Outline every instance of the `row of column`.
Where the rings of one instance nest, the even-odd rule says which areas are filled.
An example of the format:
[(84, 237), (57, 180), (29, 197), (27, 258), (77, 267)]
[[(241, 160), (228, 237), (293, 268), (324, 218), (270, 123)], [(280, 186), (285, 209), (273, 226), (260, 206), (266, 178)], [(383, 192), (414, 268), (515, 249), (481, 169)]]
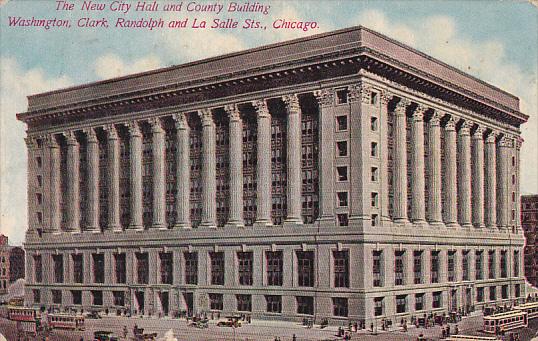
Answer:
[[(301, 224), (301, 111), (297, 95), (287, 95), (282, 98), (287, 108), (288, 214), (285, 224)], [(252, 103), (257, 113), (258, 136), (257, 145), (257, 214), (256, 225), (271, 225), (271, 119), (266, 100), (259, 100)], [(216, 227), (216, 128), (211, 108), (197, 111), (202, 123), (202, 214), (201, 227)], [(223, 107), (229, 117), (230, 189), (230, 214), (227, 226), (243, 226), (243, 156), (242, 143), (243, 123), (238, 106), (234, 104)], [(190, 129), (185, 112), (172, 115), (177, 130), (176, 175), (177, 180), (176, 221), (175, 227), (189, 228), (190, 224)], [(166, 229), (166, 133), (159, 118), (148, 119), (152, 134), (153, 217), (152, 228)], [(143, 230), (142, 135), (139, 122), (122, 123), (128, 128), (130, 152), (130, 218), (129, 230)], [(107, 134), (108, 214), (108, 229), (118, 232), (122, 230), (120, 222), (120, 149), (118, 132), (115, 124), (102, 127)], [(79, 145), (74, 131), (63, 133), (67, 142), (67, 189), (65, 202), (68, 218), (63, 231), (80, 232)], [(99, 220), (99, 147), (95, 128), (83, 129), (87, 142), (87, 225), (84, 230), (100, 233)], [(50, 135), (48, 139), (51, 167), (51, 231), (61, 232), (60, 187), (60, 150), (55, 135)]]
[[(399, 99), (394, 110), (394, 170), (393, 174), (394, 194), (394, 222), (399, 223), (417, 223), (444, 224), (448, 227), (463, 226), (507, 228), (510, 223), (509, 210), (509, 162), (514, 139), (505, 135), (498, 139), (498, 132), (490, 131), (484, 139), (485, 129), (479, 125), (472, 132), (473, 124), (468, 121), (457, 122), (459, 118), (449, 115), (442, 117), (438, 111), (434, 111), (427, 125), (428, 133), (428, 151), (427, 166), (425, 163), (424, 114), (430, 109), (420, 104), (415, 106), (409, 118), (407, 114), (412, 104), (407, 98)], [(407, 132), (407, 119), (411, 120), (411, 178), (408, 179)], [(425, 173), (428, 169), (428, 216), (426, 216), (425, 197)], [(408, 218), (408, 180), (411, 182), (411, 216)], [(441, 149), (444, 148), (444, 164), (441, 159)], [(441, 145), (441, 134), (444, 134), (444, 146)], [(500, 206), (497, 214), (497, 201)]]

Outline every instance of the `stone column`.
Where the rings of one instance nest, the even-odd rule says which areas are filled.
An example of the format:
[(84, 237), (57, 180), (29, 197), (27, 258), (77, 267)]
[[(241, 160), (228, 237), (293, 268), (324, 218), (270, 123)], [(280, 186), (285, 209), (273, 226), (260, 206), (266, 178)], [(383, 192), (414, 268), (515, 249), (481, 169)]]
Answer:
[(441, 137), (440, 116), (439, 112), (435, 111), (428, 124), (429, 133), (428, 136), (428, 171), (429, 175), (428, 192), (428, 220), (430, 224), (442, 224), (442, 192), (441, 190), (442, 186), (441, 171), (442, 173), (441, 154)]
[(484, 128), (478, 126), (472, 136), (473, 152), (472, 159), (473, 157), (472, 172), (472, 207), (473, 225), (478, 228), (483, 228), (484, 226), (484, 139), (483, 141)]
[(509, 136), (505, 135), (499, 140), (498, 147), (499, 156), (497, 160), (498, 172), (498, 181), (497, 186), (498, 190), (497, 197), (499, 202), (497, 223), (499, 228), (504, 229), (508, 229), (510, 222), (510, 206), (509, 201), (511, 197), (510, 188), (510, 174), (509, 170), (511, 157), (511, 150), (513, 147), (513, 138)]
[(271, 179), (272, 175), (271, 154), (271, 117), (265, 100), (259, 100), (252, 103), (256, 110), (257, 114), (257, 167), (256, 172), (257, 180), (257, 209), (255, 226), (265, 226), (272, 225), (271, 216), (272, 198)]
[(388, 156), (388, 104), (393, 99), (393, 94), (385, 90), (381, 92), (380, 101), (380, 134), (381, 134), (380, 138), (382, 147), (381, 154), (380, 180), (381, 190), (380, 196), (381, 200), (380, 204), (381, 212), (381, 219), (384, 223), (383, 226), (388, 226), (392, 221), (389, 212), (389, 187)]
[(211, 109), (203, 109), (198, 112), (202, 121), (202, 179), (203, 183), (202, 190), (202, 210), (201, 227), (210, 227), (214, 228), (217, 226), (216, 217), (216, 131), (215, 124), (212, 117), (212, 113)]
[(165, 169), (165, 155), (166, 151), (165, 146), (165, 137), (166, 133), (162, 127), (161, 122), (159, 118), (154, 118), (149, 121), (152, 131), (152, 146), (153, 168), (153, 217), (152, 228), (166, 229), (166, 198)]
[(496, 140), (497, 134), (494, 132), (490, 132), (486, 138), (485, 167), (485, 223), (488, 228), (496, 228), (497, 224), (496, 204), (497, 200), (496, 190), (497, 184), (496, 179), (497, 175), (496, 164)]
[(471, 221), (472, 221), (471, 214), (471, 185), (472, 187), (471, 178), (471, 140), (470, 131), (471, 125), (468, 121), (464, 121), (461, 126), (458, 133), (459, 146), (458, 150), (459, 154), (458, 191), (458, 210), (459, 222), (462, 227), (468, 228), (472, 226)]
[(128, 229), (139, 230), (143, 230), (143, 222), (142, 187), (142, 135), (138, 122), (134, 121), (128, 123), (127, 126), (129, 130), (130, 138), (130, 173), (131, 179), (130, 186), (131, 184), (130, 197), (131, 221)]
[(107, 133), (107, 153), (108, 163), (107, 167), (108, 171), (108, 228), (115, 232), (120, 232), (122, 229), (120, 222), (120, 206), (119, 202), (120, 198), (119, 182), (120, 172), (120, 156), (119, 139), (115, 125), (109, 125), (104, 127), (104, 128)]
[(515, 142), (515, 158), (516, 156), (515, 172), (516, 182), (515, 180), (516, 203), (516, 208), (515, 206), (516, 211), (515, 222), (516, 229), (515, 233), (520, 233), (521, 229), (521, 206), (520, 183), (520, 176), (521, 154), (521, 150), (522, 144), (524, 140), (521, 136), (517, 136)]
[(243, 125), (237, 105), (233, 104), (225, 106), (225, 110), (229, 116), (229, 131), (230, 143), (229, 147), (230, 163), (230, 211), (229, 220), (227, 223), (228, 226), (244, 226), (243, 217), (243, 157), (242, 142)]
[(456, 160), (457, 156), (457, 139), (455, 125), (455, 121), (453, 117), (450, 117), (445, 126), (445, 141), (444, 178), (443, 191), (445, 195), (444, 206), (444, 221), (447, 227), (454, 227), (459, 226), (457, 220), (457, 164)]
[(424, 224), (425, 222), (425, 173), (424, 150), (424, 114), (429, 108), (419, 105), (414, 112), (412, 118), (413, 118), (411, 131), (412, 133), (412, 160), (411, 158), (412, 170), (411, 186), (412, 194), (412, 215), (411, 219), (413, 223)]
[(51, 206), (50, 219), (51, 224), (50, 229), (52, 233), (61, 233), (61, 223), (60, 200), (61, 196), (60, 181), (61, 174), (60, 173), (60, 164), (61, 160), (60, 153), (60, 149), (54, 134), (48, 135), (48, 146), (50, 154), (50, 202)]
[(301, 110), (297, 94), (283, 96), (283, 100), (286, 105), (287, 117), (287, 180), (287, 216), (284, 225), (302, 225), (302, 209), (301, 205), (302, 197), (302, 190), (301, 192), (302, 183), (301, 170), (302, 166), (301, 143)]
[(94, 130), (94, 128), (88, 128), (83, 131), (86, 133), (87, 146), (86, 150), (87, 154), (87, 197), (88, 195), (87, 204), (87, 225), (85, 228), (86, 231), (95, 232), (99, 232), (99, 149), (98, 140)]
[(408, 222), (407, 209), (407, 149), (406, 142), (407, 138), (406, 127), (406, 108), (411, 102), (407, 99), (402, 98), (398, 103), (394, 111), (394, 170), (393, 174), (394, 178), (394, 219), (395, 223), (404, 224)]
[(72, 232), (80, 232), (80, 215), (79, 180), (80, 157), (79, 154), (79, 145), (74, 131), (70, 131), (63, 134), (65, 135), (67, 144), (67, 168), (66, 172), (67, 184), (67, 192), (66, 194), (67, 198), (66, 202), (67, 208), (67, 223), (66, 230)]
[(334, 100), (334, 91), (329, 89), (324, 89), (313, 92), (318, 102), (319, 122), (319, 158), (324, 161), (319, 163), (319, 180), (320, 184), (319, 193), (319, 209), (320, 209), (318, 221), (323, 222), (324, 225), (335, 226), (334, 203), (334, 121), (335, 121), (333, 108)]
[(177, 133), (176, 160), (176, 178), (178, 189), (177, 188), (176, 209), (176, 219), (175, 228), (191, 228), (190, 219), (190, 132), (185, 113), (178, 113), (173, 116), (175, 122)]

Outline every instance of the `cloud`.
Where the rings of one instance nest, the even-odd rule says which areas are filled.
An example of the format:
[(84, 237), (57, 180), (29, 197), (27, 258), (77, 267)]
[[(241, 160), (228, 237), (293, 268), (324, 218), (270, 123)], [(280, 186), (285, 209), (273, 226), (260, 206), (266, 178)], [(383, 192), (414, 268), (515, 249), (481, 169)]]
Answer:
[(27, 181), (26, 176), (27, 162), (26, 147), (24, 142), (25, 132), (25, 124), (16, 120), (15, 113), (24, 112), (27, 108), (26, 95), (43, 92), (68, 86), (72, 83), (68, 77), (63, 77), (51, 79), (46, 77), (42, 69), (23, 70), (14, 58), (0, 57), (0, 116), (0, 175), (0, 194), (0, 232), (9, 236), (12, 243), (20, 244), (24, 238), (24, 234), (27, 227)]
[(538, 101), (537, 70), (522, 70), (520, 66), (510, 61), (503, 44), (495, 39), (490, 39), (482, 41), (473, 40), (458, 32), (455, 20), (448, 16), (438, 15), (426, 17), (419, 20), (414, 20), (412, 24), (406, 24), (394, 21), (379, 10), (368, 10), (358, 15), (358, 23), (373, 29), (405, 43), (463, 71), (515, 95), (520, 98), (520, 110), (530, 116), (529, 121), (522, 126), (522, 135), (525, 140), (521, 152), (521, 185), (522, 193), (538, 193), (538, 167), (536, 167), (538, 139)]
[(95, 61), (94, 68), (95, 73), (99, 78), (106, 79), (151, 70), (161, 67), (161, 62), (159, 58), (153, 55), (142, 58), (129, 63), (124, 62), (118, 55), (110, 53), (101, 56)]

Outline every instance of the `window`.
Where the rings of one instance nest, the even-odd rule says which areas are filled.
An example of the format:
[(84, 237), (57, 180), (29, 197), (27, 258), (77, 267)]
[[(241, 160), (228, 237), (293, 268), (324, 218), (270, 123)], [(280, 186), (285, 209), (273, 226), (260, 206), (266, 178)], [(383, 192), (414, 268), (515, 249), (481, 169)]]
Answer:
[(348, 170), (347, 166), (339, 166), (338, 168), (337, 166), (338, 181), (348, 181)]
[(74, 254), (72, 255), (73, 267), (73, 281), (76, 283), (83, 283), (83, 273), (84, 275), (83, 266), (83, 255), (81, 254)]
[(208, 294), (210, 303), (210, 309), (213, 310), (223, 310), (223, 294), (211, 293)]
[(116, 283), (126, 283), (126, 258), (125, 253), (119, 253), (114, 255), (115, 265)]
[(370, 104), (375, 105), (377, 104), (378, 100), (378, 93), (376, 92), (371, 92), (370, 103)]
[(371, 117), (371, 131), (377, 131), (378, 129), (378, 119), (375, 117)]
[(61, 290), (51, 290), (52, 298), (52, 303), (55, 304), (62, 304), (62, 294)]
[(36, 201), (37, 205), (42, 205), (43, 201), (42, 194), (40, 193), (36, 193)]
[(379, 172), (377, 167), (372, 167), (371, 170), (371, 181), (373, 182), (377, 182), (379, 178)]
[(339, 141), (335, 144), (337, 144), (337, 156), (342, 157), (344, 157), (348, 155), (347, 141)]
[(495, 277), (495, 269), (496, 265), (495, 258), (495, 251), (493, 250), (488, 252), (488, 270), (489, 276), (488, 274), (489, 279), (494, 279)]
[(405, 284), (404, 263), (404, 251), (396, 251), (395, 254), (394, 270), (395, 272), (395, 285), (403, 285)]
[(72, 303), (75, 305), (82, 305), (82, 294), (80, 290), (73, 290), (71, 291), (72, 299)]
[(238, 265), (239, 285), (252, 285), (253, 281), (253, 252), (238, 252), (237, 255), (238, 261)]
[(114, 305), (122, 307), (125, 306), (125, 292), (123, 291), (113, 291), (113, 295)]
[(432, 308), (441, 308), (442, 306), (442, 292), (433, 292), (432, 297)]
[(345, 288), (349, 287), (349, 251), (333, 251), (334, 269), (334, 286), (337, 287), (345, 287)]
[(475, 276), (476, 280), (482, 280), (483, 278), (483, 251), (476, 251), (475, 254)]
[(477, 302), (483, 302), (484, 300), (484, 288), (482, 287), (478, 287), (477, 290), (476, 295), (477, 293), (477, 298), (476, 296)]
[(516, 178), (514, 174), (512, 176), (512, 183), (514, 186), (516, 182)]
[(53, 255), (52, 258), (53, 258), (54, 272), (54, 277), (55, 283), (63, 283), (64, 281), (63, 257), (62, 255)]
[(382, 277), (382, 251), (373, 251), (373, 286), (375, 287), (379, 287), (383, 286)]
[(92, 254), (93, 266), (93, 275), (94, 283), (104, 283), (104, 275), (105, 271), (104, 266), (104, 254)]
[(38, 289), (34, 289), (32, 290), (33, 296), (33, 300), (34, 304), (38, 304), (41, 303), (41, 291)]
[(184, 253), (185, 265), (185, 283), (188, 284), (192, 284), (196, 285), (197, 284), (198, 274), (198, 253), (196, 252), (186, 252)]
[(455, 265), (456, 259), (455, 261), (456, 253), (455, 251), (450, 251), (448, 252), (447, 263), (448, 281), (451, 282), (455, 281), (456, 280), (455, 269)]
[(338, 224), (340, 226), (348, 226), (348, 215), (344, 213), (340, 213), (342, 214), (337, 214)]
[(267, 295), (265, 296), (266, 302), (266, 311), (272, 313), (281, 313), (282, 311), (282, 298), (281, 296), (273, 295)]
[(422, 256), (423, 252), (421, 251), (414, 251), (413, 256), (413, 264), (414, 280), (414, 284), (421, 284), (422, 282)]
[(500, 259), (501, 273), (501, 278), (505, 278), (508, 277), (508, 268), (507, 262), (508, 264), (507, 257), (507, 251), (501, 251)]
[(374, 299), (374, 314), (375, 316), (379, 316), (383, 315), (383, 306), (384, 306), (383, 302), (384, 298), (382, 297), (377, 297), (375, 298)]
[(501, 295), (502, 299), (508, 299), (508, 285), (502, 285), (501, 290)]
[(148, 253), (136, 253), (135, 256), (136, 256), (137, 270), (137, 283), (140, 284), (148, 284), (149, 270)]
[(407, 312), (407, 295), (397, 295), (396, 298), (396, 313), (403, 313)]
[(333, 314), (334, 316), (343, 317), (347, 317), (348, 315), (348, 299), (346, 298), (334, 298), (332, 299), (333, 303)]
[(371, 207), (376, 208), (378, 207), (378, 193), (374, 192), (372, 192), (371, 195)]
[(338, 116), (336, 117), (337, 123), (337, 130), (340, 131), (344, 131), (348, 129), (347, 126), (348, 126), (347, 121), (347, 116), (343, 115), (342, 116)]
[(519, 252), (520, 251), (516, 250), (514, 252), (513, 258), (514, 256), (513, 263), (513, 276), (515, 277), (519, 277), (520, 260), (519, 259)]
[(314, 285), (314, 251), (296, 251), (298, 266), (298, 286), (313, 287)]
[(170, 252), (162, 252), (164, 253), (160, 253), (160, 263), (161, 283), (164, 284), (172, 284), (173, 282), (173, 254)]
[(338, 192), (337, 195), (338, 201), (338, 205), (341, 207), (347, 207), (348, 205), (348, 193), (346, 192)]
[(98, 306), (104, 305), (103, 304), (103, 296), (102, 291), (97, 291), (91, 291), (92, 297), (92, 304)]
[(210, 252), (211, 268), (211, 285), (224, 285), (224, 273), (225, 269), (224, 264), (224, 252)]
[(239, 294), (237, 296), (236, 294), (237, 306), (237, 310), (240, 311), (246, 311), (250, 312), (252, 309), (252, 302), (251, 295)]
[(40, 255), (35, 255), (33, 256), (34, 264), (34, 268), (35, 274), (34, 272), (35, 279), (34, 279), (36, 283), (41, 283), (42, 281), (42, 256)]
[(424, 293), (419, 293), (421, 294), (415, 294), (415, 310), (419, 311), (424, 309)]
[(371, 156), (374, 157), (378, 157), (378, 144), (376, 142), (372, 142), (371, 145)]
[(491, 286), (490, 288), (489, 286), (489, 300), (491, 301), (495, 301), (496, 299), (496, 288), (495, 286)]
[(344, 104), (348, 103), (348, 92), (347, 88), (343, 88), (341, 89), (337, 89), (336, 92), (336, 104)]
[(283, 255), (282, 251), (266, 251), (267, 269), (267, 284), (271, 286), (282, 286), (283, 280)]
[(298, 296), (296, 297), (297, 305), (297, 312), (298, 314), (302, 314), (313, 315), (314, 309), (314, 301), (313, 297), (309, 296)]
[(431, 270), (430, 268), (431, 276), (431, 283), (438, 283), (439, 281), (439, 255), (440, 251), (432, 251), (431, 254)]
[(379, 225), (379, 221), (378, 214), (372, 214), (371, 217), (371, 223), (372, 227), (378, 226)]
[(38, 168), (42, 168), (42, 158), (38, 156), (37, 158), (36, 156), (36, 160), (37, 166)]
[(40, 225), (43, 224), (43, 213), (41, 212), (36, 212), (37, 216), (38, 222)]
[(520, 284), (515, 284), (514, 287), (514, 291), (515, 297), (519, 298), (520, 296), (521, 298), (521, 288)]
[(42, 188), (41, 187), (43, 186), (43, 182), (42, 177), (41, 175), (37, 175), (37, 179), (38, 187)]

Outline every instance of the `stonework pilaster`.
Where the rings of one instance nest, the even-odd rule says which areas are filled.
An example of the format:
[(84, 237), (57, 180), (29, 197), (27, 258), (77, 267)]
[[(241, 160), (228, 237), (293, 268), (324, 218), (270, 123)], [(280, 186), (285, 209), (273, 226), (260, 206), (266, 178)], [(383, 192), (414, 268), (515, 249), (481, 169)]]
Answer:
[(470, 131), (472, 124), (465, 120), (461, 125), (458, 134), (458, 146), (459, 160), (458, 164), (459, 168), (458, 177), (458, 219), (461, 226), (466, 228), (471, 227), (472, 217), (471, 212), (471, 140)]
[(86, 145), (87, 161), (87, 224), (85, 227), (85, 231), (95, 232), (99, 231), (99, 149), (98, 140), (94, 128), (88, 128), (84, 130), (86, 136), (87, 146)]
[(256, 172), (257, 180), (257, 213), (255, 226), (266, 226), (272, 224), (271, 217), (271, 178), (272, 174), (271, 155), (271, 116), (269, 112), (267, 104), (265, 100), (257, 100), (252, 103), (257, 112), (257, 167)]
[(202, 180), (204, 185), (202, 187), (202, 210), (201, 227), (210, 227), (214, 228), (217, 226), (216, 215), (216, 128), (213, 119), (211, 109), (201, 109), (198, 113), (202, 122)]
[(176, 161), (177, 194), (177, 198), (175, 203), (176, 207), (176, 219), (175, 228), (190, 228), (190, 169), (190, 130), (185, 113), (177, 113), (173, 115), (177, 132)]
[(230, 213), (227, 225), (232, 226), (244, 226), (243, 215), (243, 155), (242, 144), (243, 124), (238, 106), (232, 103), (232, 105), (228, 105), (224, 108), (229, 117), (229, 129), (230, 143), (229, 147), (230, 163)]
[(69, 131), (64, 133), (67, 145), (67, 169), (66, 173), (67, 183), (67, 191), (66, 196), (67, 222), (65, 227), (66, 231), (73, 232), (80, 232), (80, 208), (79, 185), (79, 172), (80, 167), (79, 144), (74, 131)]
[(411, 219), (413, 223), (421, 224), (425, 222), (425, 171), (424, 148), (424, 115), (428, 108), (419, 104), (413, 113), (412, 118), (411, 132), (412, 136), (412, 145), (413, 145), (411, 158), (412, 172), (411, 180), (412, 200)]
[(473, 147), (472, 152), (472, 189), (471, 187), (472, 195), (472, 221), (474, 226), (478, 228), (484, 227), (484, 190), (485, 192), (484, 183), (484, 135), (485, 129), (479, 125), (475, 130), (472, 136), (472, 143)]
[(134, 230), (143, 230), (143, 216), (142, 189), (143, 191), (142, 182), (142, 134), (138, 122), (134, 121), (127, 123), (130, 137), (130, 173), (131, 177), (130, 206), (131, 211), (130, 213), (131, 219), (129, 229)]
[(428, 173), (429, 177), (428, 190), (428, 220), (430, 224), (436, 225), (442, 224), (442, 183), (441, 140), (441, 128), (440, 124), (441, 114), (436, 110), (431, 117), (428, 126), (429, 131), (428, 138)]
[(444, 132), (445, 136), (444, 141), (445, 141), (444, 178), (443, 190), (445, 197), (443, 210), (444, 214), (444, 222), (447, 227), (458, 227), (457, 192), (457, 142), (456, 123), (454, 117), (450, 117), (448, 121), (446, 122)]
[(496, 145), (497, 132), (490, 132), (486, 138), (485, 165), (485, 195), (484, 193), (485, 201), (485, 223), (488, 228), (497, 228), (497, 186)]
[(153, 169), (153, 212), (152, 216), (153, 220), (152, 224), (152, 228), (166, 229), (166, 192), (165, 163), (166, 147), (165, 143), (166, 133), (159, 118), (154, 118), (149, 121), (151, 126), (152, 136), (152, 147)]
[(398, 103), (394, 111), (394, 176), (393, 182), (394, 184), (394, 222), (403, 224), (408, 222), (407, 207), (407, 144), (406, 121), (406, 109), (411, 103), (408, 99), (402, 98)]
[(119, 138), (115, 125), (108, 125), (103, 128), (107, 132), (107, 136), (108, 182), (108, 229), (118, 232), (122, 230), (120, 222), (120, 187), (119, 183), (120, 173), (120, 155)]

